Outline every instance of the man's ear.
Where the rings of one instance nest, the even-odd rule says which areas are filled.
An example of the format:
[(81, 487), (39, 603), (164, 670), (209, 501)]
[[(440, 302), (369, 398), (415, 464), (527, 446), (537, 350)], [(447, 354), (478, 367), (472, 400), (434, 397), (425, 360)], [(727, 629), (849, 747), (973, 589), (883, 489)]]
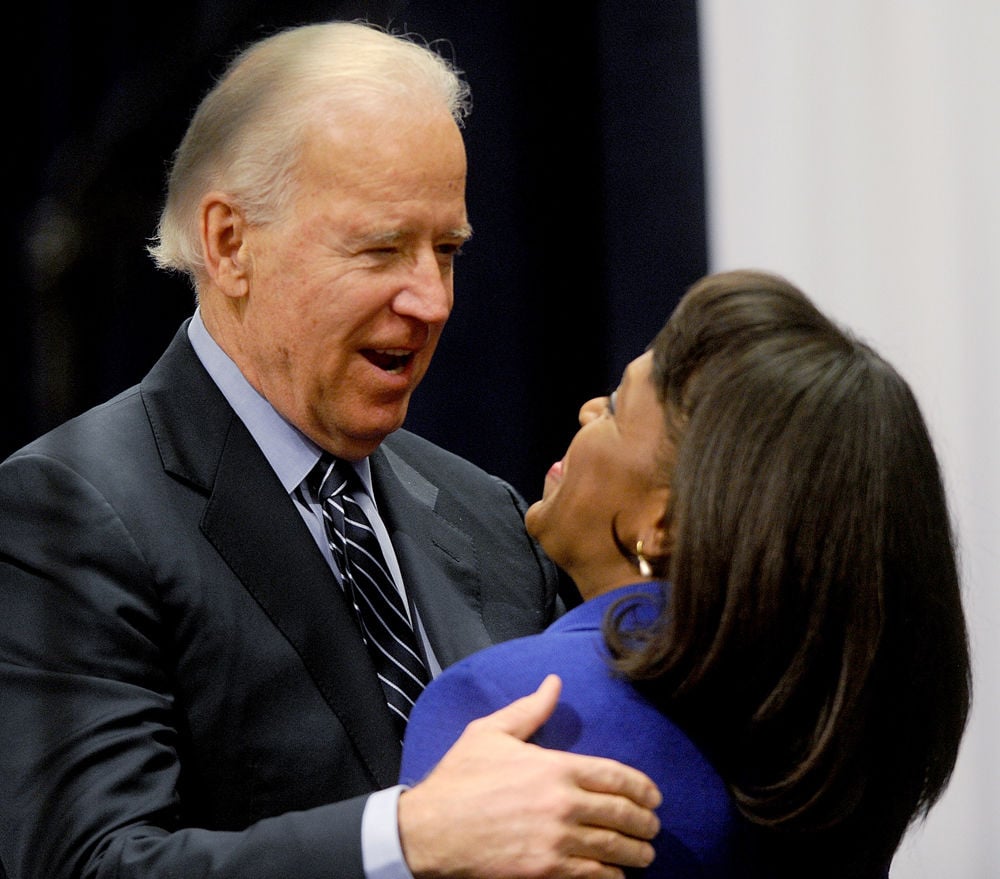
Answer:
[(228, 296), (238, 298), (245, 296), (249, 292), (250, 270), (249, 249), (247, 239), (247, 226), (242, 213), (229, 196), (219, 192), (210, 192), (205, 195), (200, 203), (199, 214), (200, 231), (206, 271), (215, 286)]

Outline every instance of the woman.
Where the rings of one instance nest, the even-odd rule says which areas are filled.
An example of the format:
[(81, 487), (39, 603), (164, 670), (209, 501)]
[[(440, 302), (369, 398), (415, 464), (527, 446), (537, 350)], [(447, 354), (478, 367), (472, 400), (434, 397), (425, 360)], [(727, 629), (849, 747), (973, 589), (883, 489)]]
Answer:
[(574, 581), (585, 600), (540, 636), (501, 644), (450, 668), (424, 692), (410, 719), (404, 751), (403, 781), (415, 782), (427, 772), (469, 721), (533, 690), (548, 672), (564, 680), (560, 706), (534, 739), (540, 745), (614, 757), (646, 771), (661, 787), (661, 831), (650, 876), (883, 876), (908, 824), (936, 801), (950, 777), (969, 707), (969, 659), (952, 538), (940, 472), (921, 413), (905, 381), (871, 349), (837, 327), (785, 280), (757, 272), (733, 272), (706, 277), (688, 292), (649, 350), (630, 364), (616, 393), (583, 405), (579, 430), (563, 460), (549, 469), (543, 496), (526, 514), (527, 529)]

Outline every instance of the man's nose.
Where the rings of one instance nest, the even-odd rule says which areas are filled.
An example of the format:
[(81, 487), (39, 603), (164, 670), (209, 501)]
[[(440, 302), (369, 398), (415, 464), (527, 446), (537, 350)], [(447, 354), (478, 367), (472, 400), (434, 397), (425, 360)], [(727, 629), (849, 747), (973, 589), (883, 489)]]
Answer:
[(398, 313), (413, 317), (428, 324), (437, 324), (445, 322), (449, 316), (453, 303), (453, 285), (450, 265), (444, 266), (436, 255), (432, 253), (428, 255), (421, 255), (412, 265), (405, 281), (405, 286), (395, 298), (394, 308)]

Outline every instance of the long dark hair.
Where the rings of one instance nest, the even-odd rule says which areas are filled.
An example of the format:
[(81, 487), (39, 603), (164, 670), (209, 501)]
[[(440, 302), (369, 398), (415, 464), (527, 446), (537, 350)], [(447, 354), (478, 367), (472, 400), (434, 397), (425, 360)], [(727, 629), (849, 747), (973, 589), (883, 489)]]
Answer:
[(654, 377), (676, 453), (668, 515), (673, 541), (668, 567), (672, 597), (653, 627), (640, 638), (613, 615), (604, 628), (617, 667), (662, 705), (710, 753), (740, 809), (790, 865), (797, 851), (810, 856), (810, 875), (880, 875), (910, 822), (936, 802), (951, 774), (970, 705), (969, 657), (952, 533), (940, 471), (920, 409), (904, 379), (872, 349), (832, 323), (798, 289), (779, 277), (756, 272), (729, 272), (707, 277), (692, 287), (654, 341)]

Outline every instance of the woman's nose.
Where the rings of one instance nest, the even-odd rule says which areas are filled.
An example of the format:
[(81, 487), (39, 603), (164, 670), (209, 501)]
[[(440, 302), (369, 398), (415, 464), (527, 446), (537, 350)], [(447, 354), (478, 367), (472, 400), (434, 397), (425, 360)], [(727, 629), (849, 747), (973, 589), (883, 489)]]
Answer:
[(596, 418), (599, 417), (606, 407), (607, 396), (590, 399), (582, 405), (578, 417), (580, 425), (584, 426)]

